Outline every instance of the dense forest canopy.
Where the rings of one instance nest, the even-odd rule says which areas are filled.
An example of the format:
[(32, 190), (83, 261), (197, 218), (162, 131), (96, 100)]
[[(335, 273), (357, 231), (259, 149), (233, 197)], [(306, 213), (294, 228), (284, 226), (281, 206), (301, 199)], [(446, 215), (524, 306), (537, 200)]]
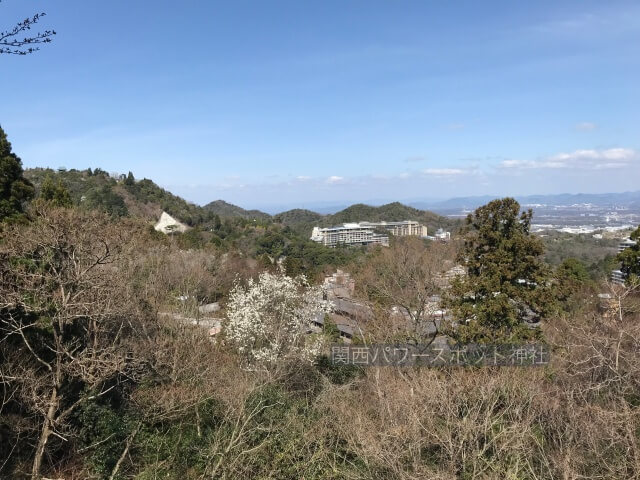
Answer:
[(240, 217), (250, 219), (269, 220), (270, 215), (258, 210), (246, 210), (242, 208), (224, 201), (225, 200), (216, 200), (205, 205), (203, 208), (212, 212), (222, 217)]

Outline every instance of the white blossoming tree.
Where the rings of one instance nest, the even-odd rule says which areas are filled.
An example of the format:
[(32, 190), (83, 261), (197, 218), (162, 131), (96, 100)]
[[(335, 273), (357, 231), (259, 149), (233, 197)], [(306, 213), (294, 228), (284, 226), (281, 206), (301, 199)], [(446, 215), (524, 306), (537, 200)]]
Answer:
[(257, 281), (250, 279), (246, 287), (237, 283), (230, 295), (230, 300), (227, 306), (227, 321), (225, 331), (227, 341), (236, 347), (250, 365), (267, 367), (280, 360), (291, 359), (313, 360), (320, 352), (322, 347), (322, 337), (315, 335), (307, 335), (308, 328), (312, 320), (318, 315), (328, 313), (331, 308), (331, 303), (323, 300), (322, 288), (310, 286), (304, 276), (293, 278), (280, 274), (261, 273)]

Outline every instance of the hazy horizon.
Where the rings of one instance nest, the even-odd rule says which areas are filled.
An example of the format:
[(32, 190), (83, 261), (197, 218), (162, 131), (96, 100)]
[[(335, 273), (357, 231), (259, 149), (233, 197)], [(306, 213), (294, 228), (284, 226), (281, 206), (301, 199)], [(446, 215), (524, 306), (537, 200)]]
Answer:
[[(584, 195), (618, 195), (628, 193), (640, 195), (640, 190), (617, 192), (562, 192), (554, 194), (500, 195), (496, 194), (476, 195), (467, 196), (463, 195), (451, 197), (429, 198), (385, 199), (381, 198), (375, 199), (361, 199), (345, 202), (320, 201), (316, 202), (302, 201), (298, 203), (277, 203), (245, 204), (235, 203), (223, 198), (214, 198), (202, 203), (196, 203), (202, 206), (212, 202), (221, 200), (248, 210), (259, 210), (272, 215), (295, 209), (304, 209), (323, 214), (331, 214), (355, 204), (363, 204), (371, 206), (379, 206), (391, 203), (397, 202), (420, 209), (428, 209), (433, 208), (437, 210), (438, 204), (457, 199), (478, 199), (481, 204), (487, 197), (494, 198), (500, 198), (506, 196), (512, 196), (517, 198), (543, 196)], [(184, 197), (187, 201), (192, 201)]]

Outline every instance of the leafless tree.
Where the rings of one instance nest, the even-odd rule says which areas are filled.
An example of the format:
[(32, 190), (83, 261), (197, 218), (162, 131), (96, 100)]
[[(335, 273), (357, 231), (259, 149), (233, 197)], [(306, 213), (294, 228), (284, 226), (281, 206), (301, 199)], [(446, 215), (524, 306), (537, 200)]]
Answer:
[(0, 244), (0, 319), (2, 355), (5, 361), (3, 376), (13, 384), (23, 406), (39, 420), (39, 434), (33, 457), (32, 479), (40, 478), (45, 454), (51, 437), (67, 443), (65, 432), (66, 421), (82, 403), (107, 394), (129, 370), (131, 359), (121, 346), (133, 325), (125, 289), (119, 278), (119, 267), (127, 256), (125, 236), (133, 231), (121, 228), (106, 216), (69, 209), (39, 211), (31, 225), (8, 228), (3, 232)]
[(372, 256), (358, 275), (356, 284), (360, 293), (377, 306), (382, 330), (388, 333), (394, 332), (398, 335), (404, 335), (406, 339), (418, 342), (431, 343), (439, 331), (439, 318), (435, 313), (439, 308), (435, 296), (442, 291), (442, 275), (446, 269), (452, 267), (453, 248), (447, 244), (434, 243), (427, 245), (420, 239), (412, 237), (398, 239), (391, 247), (382, 249)]
[(608, 298), (601, 299), (597, 307), (578, 316), (562, 318), (549, 327), (549, 336), (554, 345), (559, 351), (573, 389), (579, 390), (581, 395), (601, 395), (606, 392), (629, 395), (640, 390), (640, 359), (637, 354), (640, 349), (640, 307), (638, 295), (640, 285), (625, 285), (607, 284), (606, 288), (608, 292)]

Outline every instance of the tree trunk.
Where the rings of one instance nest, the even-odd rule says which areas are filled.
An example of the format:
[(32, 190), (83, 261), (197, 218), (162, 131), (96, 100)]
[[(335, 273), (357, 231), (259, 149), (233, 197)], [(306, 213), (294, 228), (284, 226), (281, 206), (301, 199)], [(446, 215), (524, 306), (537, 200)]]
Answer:
[(113, 469), (109, 478), (109, 480), (114, 480), (121, 465), (125, 459), (130, 448), (132, 442), (142, 426), (142, 422), (139, 422), (127, 439), (125, 443), (125, 447), (122, 453)]
[(55, 414), (58, 409), (59, 399), (57, 395), (57, 388), (54, 386), (51, 393), (47, 414), (44, 419), (41, 433), (38, 442), (34, 458), (32, 469), (32, 474), (31, 476), (32, 480), (39, 480), (41, 476), (42, 459), (43, 459), (45, 448), (53, 427)]

